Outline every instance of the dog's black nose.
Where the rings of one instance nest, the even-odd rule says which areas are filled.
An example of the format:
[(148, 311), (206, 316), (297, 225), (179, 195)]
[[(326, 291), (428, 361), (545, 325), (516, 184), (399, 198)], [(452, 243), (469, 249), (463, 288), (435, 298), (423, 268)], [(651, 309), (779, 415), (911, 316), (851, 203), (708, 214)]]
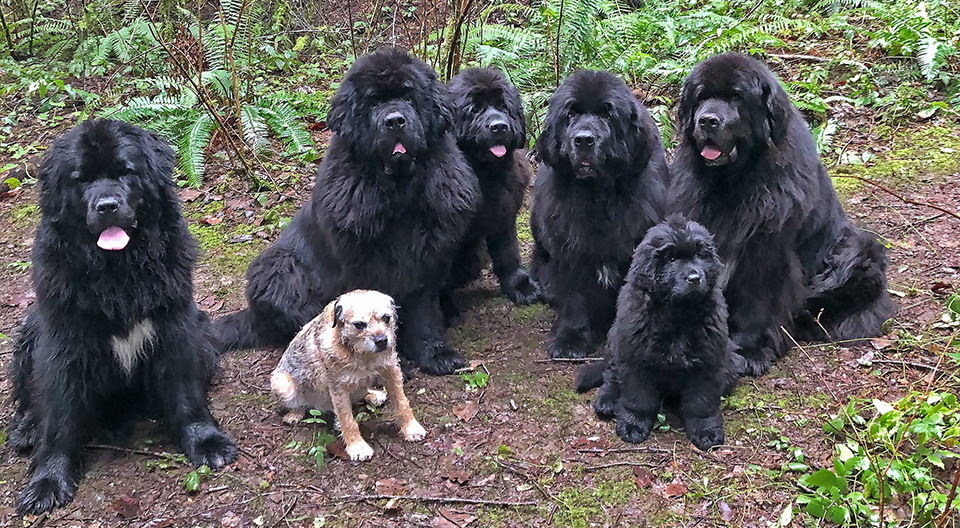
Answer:
[(575, 135), (574, 140), (575, 145), (580, 148), (584, 148), (593, 146), (595, 142), (595, 138), (593, 134), (589, 132), (580, 132)]
[(119, 202), (116, 198), (112, 197), (108, 197), (99, 199), (95, 204), (95, 210), (99, 213), (116, 213), (119, 207)]
[(702, 280), (702, 278), (700, 274), (696, 272), (692, 272), (687, 275), (687, 281), (691, 284), (699, 284)]
[(385, 121), (385, 126), (389, 129), (393, 130), (396, 129), (402, 129), (405, 125), (405, 119), (403, 115), (399, 112), (392, 112), (386, 116)]
[(374, 343), (378, 351), (382, 351), (386, 349), (388, 344), (388, 338), (385, 336), (376, 336), (374, 339)]
[(720, 118), (715, 114), (703, 114), (698, 119), (698, 123), (703, 129), (712, 130), (718, 128), (720, 124)]
[(495, 134), (501, 134), (507, 132), (508, 124), (503, 120), (497, 120), (491, 123), (489, 127), (491, 131)]

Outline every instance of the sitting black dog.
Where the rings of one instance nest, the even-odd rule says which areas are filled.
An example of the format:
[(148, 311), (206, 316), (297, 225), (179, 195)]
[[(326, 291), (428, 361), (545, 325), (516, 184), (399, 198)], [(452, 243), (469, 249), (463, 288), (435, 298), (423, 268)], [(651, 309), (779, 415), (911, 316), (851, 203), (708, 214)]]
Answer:
[(663, 400), (676, 401), (688, 439), (701, 450), (723, 443), (724, 437), (720, 405), (721, 396), (735, 385), (736, 377), (727, 326), (727, 310), (719, 280), (722, 268), (712, 236), (700, 224), (685, 221), (680, 215), (671, 215), (665, 221), (650, 229), (634, 254), (627, 281), (618, 298), (616, 320), (608, 336), (607, 365), (599, 363), (581, 367), (576, 383), (579, 393), (601, 386), (593, 405), (600, 416), (617, 416), (617, 435), (626, 442), (639, 443), (649, 436)]
[(84, 442), (101, 432), (118, 441), (143, 414), (158, 415), (192, 464), (217, 469), (236, 460), (239, 449), (219, 428), (207, 405), (206, 390), (217, 362), (206, 316), (194, 304), (192, 273), (197, 254), (196, 245), (182, 217), (173, 176), (175, 156), (171, 148), (158, 136), (122, 121), (92, 120), (79, 125), (56, 140), (46, 154), (39, 173), (41, 220), (34, 242), (32, 275), (38, 301), (28, 312), (12, 357), (11, 374), (15, 412), (8, 443), (19, 451), (33, 449), (29, 480), (15, 502), (19, 514), (40, 514), (71, 502), (83, 473), (81, 451)]

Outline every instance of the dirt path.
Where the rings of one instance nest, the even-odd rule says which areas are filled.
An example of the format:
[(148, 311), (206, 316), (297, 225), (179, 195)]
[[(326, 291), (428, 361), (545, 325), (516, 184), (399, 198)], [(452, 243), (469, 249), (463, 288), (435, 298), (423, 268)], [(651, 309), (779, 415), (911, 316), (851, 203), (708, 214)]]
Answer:
[[(906, 338), (934, 334), (929, 325), (941, 316), (945, 296), (960, 288), (960, 221), (928, 208), (910, 205), (871, 187), (839, 183), (849, 214), (878, 233), (890, 246), (890, 287), (900, 298), (900, 310), (889, 338), (853, 346), (813, 346), (790, 352), (765, 378), (744, 380), (724, 405), (727, 445), (703, 454), (687, 443), (673, 416), (643, 446), (627, 446), (618, 440), (610, 423), (597, 420), (590, 406), (592, 395), (579, 396), (571, 388), (576, 365), (545, 362), (545, 341), (554, 313), (542, 305), (516, 308), (500, 295), (489, 272), (460, 298), (470, 309), (463, 324), (448, 333), (449, 340), (489, 378), (483, 387), (472, 391), (462, 375), (411, 380), (406, 391), (429, 437), (422, 444), (405, 444), (388, 412), (367, 412), (361, 428), (376, 452), (373, 461), (357, 465), (328, 454), (322, 469), (307, 452), (326, 425), (282, 423), (266, 385), (281, 350), (261, 350), (226, 357), (211, 394), (213, 412), (242, 448), (241, 460), (223, 472), (202, 479), (198, 493), (188, 494), (182, 483), (191, 469), (153, 422), (144, 422), (128, 449), (88, 448), (88, 470), (73, 503), (34, 524), (46, 526), (299, 526), (567, 527), (616, 526), (768, 526), (797, 495), (796, 476), (787, 466), (801, 449), (806, 464), (816, 467), (830, 462), (831, 453), (821, 428), (823, 419), (851, 396), (889, 399), (929, 385), (956, 390), (954, 373), (932, 368), (941, 359)], [(205, 258), (197, 273), (197, 301), (218, 316), (240, 307), (244, 266), (274, 235), (307, 194), (313, 182), (306, 177), (286, 195), (246, 196), (221, 186), (206, 193), (184, 192), (192, 228), (205, 248)], [(908, 197), (960, 211), (960, 134), (948, 127), (902, 131), (873, 145), (877, 160), (866, 167), (846, 167), (850, 173), (876, 175)], [(0, 199), (0, 217), (5, 228), (0, 240), (0, 332), (12, 338), (30, 297), (29, 271), (24, 270), (38, 216), (34, 189)], [(22, 526), (13, 515), (12, 503), (24, 480), (28, 461), (0, 445), (0, 526)], [(0, 361), (5, 369), (11, 355), (11, 340), (0, 342)], [(0, 386), (4, 401), (10, 393), (10, 382), (2, 376)], [(7, 404), (0, 413), (4, 425), (11, 413)], [(529, 250), (529, 231), (520, 235)]]

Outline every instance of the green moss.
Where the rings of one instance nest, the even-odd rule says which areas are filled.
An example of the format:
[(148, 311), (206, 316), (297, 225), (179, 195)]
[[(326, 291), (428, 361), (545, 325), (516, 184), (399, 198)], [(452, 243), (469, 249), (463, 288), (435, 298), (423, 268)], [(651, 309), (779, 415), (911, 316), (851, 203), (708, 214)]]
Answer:
[(223, 231), (219, 226), (204, 226), (196, 224), (190, 224), (188, 227), (189, 231), (196, 237), (201, 249), (205, 251), (219, 247), (225, 242)]
[(626, 505), (633, 496), (637, 489), (635, 483), (631, 480), (619, 480), (615, 481), (601, 481), (593, 491), (588, 488), (571, 486), (563, 488), (556, 496), (559, 508), (554, 518), (556, 526), (574, 528), (587, 528), (606, 517), (604, 507), (616, 507)]
[(242, 403), (254, 403), (260, 405), (269, 405), (273, 403), (274, 399), (271, 394), (261, 393), (255, 393), (249, 394), (237, 393), (230, 396), (231, 401)]
[(449, 341), (451, 345), (458, 349), (466, 352), (475, 353), (481, 352), (485, 349), (489, 342), (488, 338), (483, 336), (474, 328), (462, 326), (449, 332)]
[(519, 214), (517, 218), (517, 233), (518, 239), (521, 244), (532, 243), (533, 241), (533, 237), (530, 225), (530, 213), (529, 209), (524, 209)]
[(511, 317), (515, 322), (522, 323), (532, 322), (536, 317), (547, 309), (547, 305), (541, 303), (537, 303), (526, 306), (514, 307), (511, 311)]
[(548, 383), (547, 390), (547, 396), (538, 402), (531, 402), (540, 410), (558, 419), (572, 418), (573, 414), (573, 406), (578, 403), (584, 401), (584, 397), (578, 394), (574, 391), (569, 379), (563, 378), (551, 378)]
[(31, 203), (17, 206), (13, 208), (10, 214), (11, 223), (21, 226), (27, 226), (32, 224), (39, 220), (41, 213), (39, 206)]
[[(960, 171), (960, 131), (950, 127), (932, 127), (908, 130), (899, 138), (885, 129), (880, 132), (891, 136), (891, 142), (897, 147), (892, 150), (881, 154), (866, 164), (846, 164), (838, 167), (833, 171), (836, 176), (850, 175), (862, 177), (897, 186), (916, 184), (926, 180), (935, 179)], [(864, 182), (848, 178), (833, 178), (834, 185), (841, 197), (846, 196), (861, 189)]]

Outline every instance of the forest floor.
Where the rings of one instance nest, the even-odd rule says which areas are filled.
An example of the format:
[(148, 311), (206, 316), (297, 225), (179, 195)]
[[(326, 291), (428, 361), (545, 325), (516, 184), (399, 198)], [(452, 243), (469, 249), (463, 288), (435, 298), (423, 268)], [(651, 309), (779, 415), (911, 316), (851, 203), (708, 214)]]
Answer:
[[(417, 376), (407, 384), (407, 394), (428, 435), (422, 443), (404, 443), (389, 411), (361, 410), (361, 430), (376, 451), (372, 462), (346, 462), (334, 442), (320, 468), (308, 451), (311, 446), (323, 445), (331, 427), (318, 424), (285, 425), (268, 387), (268, 378), (283, 350), (271, 349), (232, 353), (224, 358), (210, 394), (212, 412), (242, 449), (239, 462), (200, 480), (199, 490), (189, 493), (183, 485), (192, 470), (155, 422), (144, 422), (128, 446), (86, 448), (87, 471), (73, 503), (42, 518), (17, 519), (12, 501), (24, 483), (29, 461), (0, 444), (0, 526), (148, 526), (444, 527), (767, 526), (778, 521), (800, 492), (791, 464), (799, 460), (814, 468), (830, 465), (833, 446), (821, 426), (852, 398), (896, 399), (910, 391), (957, 390), (956, 367), (933, 342), (950, 333), (931, 326), (942, 318), (946, 298), (960, 287), (960, 221), (927, 206), (913, 204), (858, 180), (839, 178), (835, 181), (849, 216), (878, 234), (889, 247), (889, 287), (900, 308), (888, 335), (864, 343), (796, 347), (763, 378), (743, 380), (723, 405), (727, 443), (706, 454), (691, 447), (673, 415), (641, 446), (626, 445), (591, 411), (592, 394), (578, 395), (572, 390), (576, 364), (548, 362), (544, 346), (555, 313), (543, 304), (516, 308), (501, 295), (490, 270), (460, 296), (467, 318), (446, 335), (476, 369), (490, 375), (484, 385), (469, 373), (441, 377)], [(277, 236), (280, 227), (310, 195), (313, 166), (290, 169), (286, 181), (295, 181), (282, 193), (252, 193), (241, 178), (225, 179), (226, 170), (213, 166), (203, 189), (182, 189), (185, 213), (204, 251), (195, 279), (197, 303), (216, 317), (242, 307), (245, 265)], [(837, 141), (847, 152), (871, 153), (868, 163), (831, 167), (831, 174), (867, 176), (905, 198), (960, 212), (960, 129), (951, 121), (916, 123), (892, 128), (862, 116), (848, 117)], [(0, 366), (6, 371), (20, 320), (34, 297), (29, 276), (30, 247), (39, 216), (36, 188), (29, 186), (0, 196), (0, 351)], [(40, 121), (22, 123), (16, 136), (22, 144), (47, 145), (69, 119), (52, 128)], [(528, 253), (532, 242), (524, 212), (519, 237)], [(0, 376), (0, 401), (9, 399), (10, 381)], [(0, 424), (7, 424), (12, 411), (6, 403), (0, 411)], [(794, 517), (792, 526), (806, 526), (801, 514)]]

